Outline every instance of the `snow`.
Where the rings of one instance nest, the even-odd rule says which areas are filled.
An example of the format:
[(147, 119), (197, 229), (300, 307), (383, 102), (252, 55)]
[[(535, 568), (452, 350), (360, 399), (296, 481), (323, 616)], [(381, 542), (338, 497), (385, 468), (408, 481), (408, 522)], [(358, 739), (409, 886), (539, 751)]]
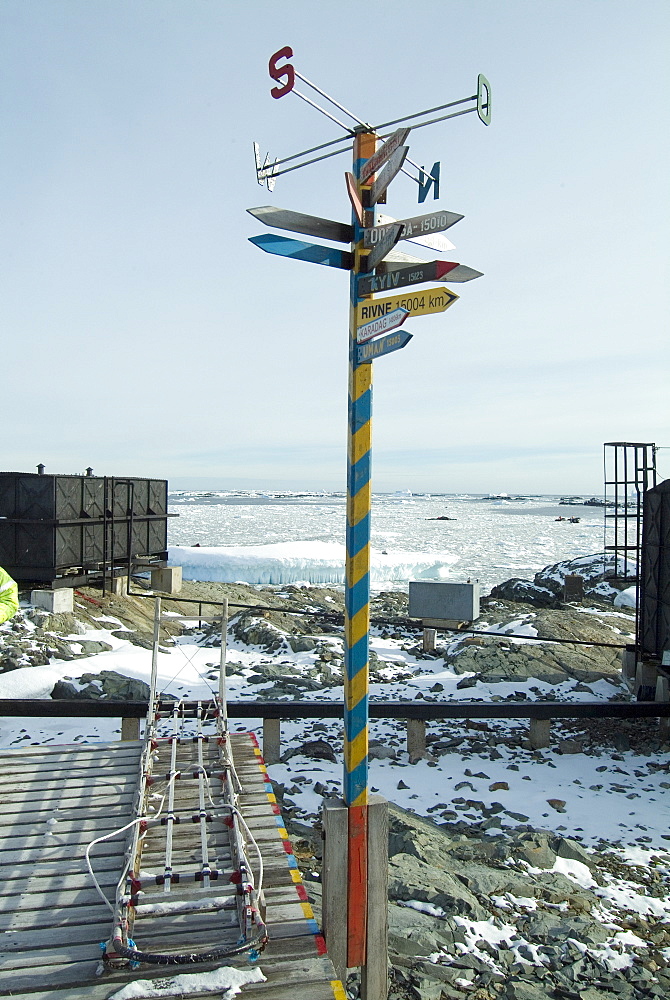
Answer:
[(223, 993), (224, 1000), (231, 998), (240, 993), (244, 985), (266, 981), (267, 977), (262, 972), (260, 968), (240, 969), (229, 967), (224, 967), (209, 972), (180, 974), (175, 976), (164, 977), (159, 980), (148, 980), (138, 979), (128, 984), (113, 994), (109, 1000), (141, 1000), (147, 998), (180, 995), (187, 995), (191, 993)]
[(583, 888), (589, 888), (595, 885), (595, 881), (588, 866), (585, 864), (576, 860), (557, 857), (551, 871), (560, 873), (565, 875), (577, 882)]
[(622, 591), (615, 597), (613, 602), (615, 607), (626, 607), (635, 608), (637, 605), (637, 589), (633, 586)]

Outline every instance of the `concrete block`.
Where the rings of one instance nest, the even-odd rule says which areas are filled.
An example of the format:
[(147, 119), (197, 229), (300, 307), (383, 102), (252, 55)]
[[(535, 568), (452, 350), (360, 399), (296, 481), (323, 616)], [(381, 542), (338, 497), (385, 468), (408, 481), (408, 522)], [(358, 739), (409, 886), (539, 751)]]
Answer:
[(36, 607), (47, 611), (51, 613), (72, 613), (74, 609), (73, 593), (73, 589), (69, 587), (65, 587), (52, 590), (38, 589), (31, 591), (31, 603)]
[(128, 576), (114, 576), (109, 583), (109, 589), (111, 593), (117, 596), (126, 596), (128, 593)]
[(634, 681), (636, 673), (636, 656), (635, 647), (631, 646), (621, 650), (622, 678), (625, 682), (631, 685)]
[(641, 660), (637, 662), (634, 685), (634, 692), (636, 700), (640, 701), (654, 700), (655, 696), (657, 677), (658, 673), (654, 664), (650, 662)]
[(407, 724), (406, 735), (407, 747), (410, 763), (415, 763), (426, 756), (426, 724), (425, 720), (411, 718), (406, 720)]
[(281, 754), (281, 720), (277, 718), (265, 718), (263, 721), (263, 757), (266, 764), (273, 764), (279, 762)]
[(122, 718), (121, 733), (121, 741), (136, 741), (140, 739), (140, 718)]
[(529, 742), (532, 749), (542, 749), (550, 746), (550, 734), (551, 720), (547, 719), (530, 719), (530, 726)]
[(449, 620), (468, 622), (476, 620), (480, 614), (480, 586), (478, 582), (457, 584), (434, 581), (410, 581), (409, 586), (409, 617), (426, 619)]
[(171, 594), (175, 594), (181, 592), (182, 586), (182, 566), (174, 566), (160, 569), (151, 570), (151, 586), (152, 590)]
[(433, 628), (423, 628), (423, 643), (422, 648), (424, 652), (435, 652), (437, 631)]

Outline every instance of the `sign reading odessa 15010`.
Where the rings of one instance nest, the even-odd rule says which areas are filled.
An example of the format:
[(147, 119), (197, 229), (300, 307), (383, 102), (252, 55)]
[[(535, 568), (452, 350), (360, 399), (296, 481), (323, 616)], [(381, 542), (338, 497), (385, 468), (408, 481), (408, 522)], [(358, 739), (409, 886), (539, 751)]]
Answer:
[(447, 288), (433, 288), (412, 294), (398, 295), (376, 300), (368, 300), (359, 304), (356, 313), (358, 326), (377, 320), (398, 309), (406, 310), (411, 317), (443, 312), (460, 297)]

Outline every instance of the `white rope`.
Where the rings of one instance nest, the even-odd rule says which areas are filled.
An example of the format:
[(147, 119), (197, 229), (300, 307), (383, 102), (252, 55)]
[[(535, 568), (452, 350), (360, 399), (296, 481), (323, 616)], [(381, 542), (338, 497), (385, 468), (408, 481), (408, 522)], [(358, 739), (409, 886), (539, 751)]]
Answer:
[[(250, 867), (251, 881), (252, 887), (259, 893), (261, 892), (264, 872), (262, 855), (259, 847), (249, 828), (244, 819), (243, 815), (237, 807), (230, 803), (226, 803), (225, 808), (229, 809), (239, 817), (243, 829), (256, 852), (258, 860), (258, 874), (256, 882), (253, 877), (253, 873)], [(217, 805), (212, 797), (209, 777), (204, 769), (202, 772), (204, 779), (210, 804), (216, 809)], [(215, 813), (214, 816), (220, 819), (224, 818), (224, 813)]]
[[(97, 891), (103, 901), (113, 914), (115, 914), (114, 908), (107, 898), (97, 880), (92, 868), (90, 858), (90, 850), (97, 844), (110, 839), (142, 822), (152, 823), (158, 820), (162, 811), (167, 791), (162, 796), (158, 812), (151, 816), (139, 816), (124, 826), (94, 840), (88, 844), (85, 853), (85, 858), (88, 869)], [(117, 884), (117, 892), (126, 877), (130, 860), (127, 860), (122, 874)], [(168, 779), (168, 785), (174, 782), (181, 772), (177, 772)]]

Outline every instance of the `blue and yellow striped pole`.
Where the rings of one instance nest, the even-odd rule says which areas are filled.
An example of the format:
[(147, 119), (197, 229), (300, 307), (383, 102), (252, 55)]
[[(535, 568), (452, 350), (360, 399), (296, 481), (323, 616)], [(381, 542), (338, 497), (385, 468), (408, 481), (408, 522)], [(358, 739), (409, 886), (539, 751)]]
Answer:
[[(366, 965), (368, 750), (368, 724), (370, 585), (371, 443), (372, 383), (372, 363), (358, 365), (356, 336), (358, 295), (357, 286), (362, 254), (362, 228), (354, 210), (352, 217), (354, 232), (354, 265), (350, 279), (348, 439), (345, 620), (344, 799), (347, 806), (349, 831), (347, 916), (348, 938), (347, 966), (353, 968)], [(362, 189), (358, 179), (361, 166), (375, 152), (376, 135), (362, 132), (354, 139), (353, 172), (360, 195)]]

